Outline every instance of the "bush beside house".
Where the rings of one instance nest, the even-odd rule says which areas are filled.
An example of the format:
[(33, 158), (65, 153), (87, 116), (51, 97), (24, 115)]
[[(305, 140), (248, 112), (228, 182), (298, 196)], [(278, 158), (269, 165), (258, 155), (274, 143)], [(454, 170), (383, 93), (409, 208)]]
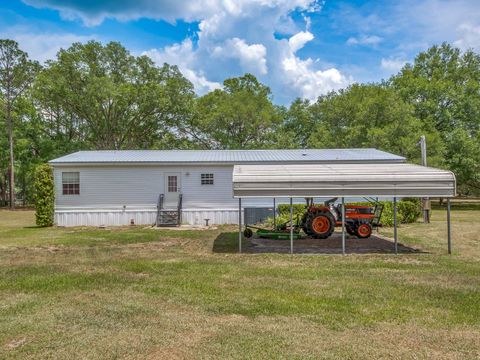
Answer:
[(34, 183), (35, 193), (34, 197), (36, 212), (36, 224), (39, 226), (52, 226), (54, 221), (54, 200), (55, 200), (53, 172), (52, 167), (48, 164), (43, 164), (36, 167)]

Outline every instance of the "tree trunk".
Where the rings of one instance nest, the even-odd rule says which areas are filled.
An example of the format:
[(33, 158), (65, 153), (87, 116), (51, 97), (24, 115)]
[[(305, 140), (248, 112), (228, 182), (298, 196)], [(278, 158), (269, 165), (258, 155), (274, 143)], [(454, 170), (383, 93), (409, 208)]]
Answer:
[(7, 109), (6, 113), (8, 130), (9, 148), (9, 201), (10, 209), (14, 210), (15, 206), (15, 197), (14, 174), (14, 160), (13, 137), (13, 123), (11, 113), (11, 108), (10, 104), (7, 104)]
[(7, 177), (5, 173), (5, 177), (0, 177), (0, 207), (6, 205), (6, 183), (7, 185), (6, 179)]

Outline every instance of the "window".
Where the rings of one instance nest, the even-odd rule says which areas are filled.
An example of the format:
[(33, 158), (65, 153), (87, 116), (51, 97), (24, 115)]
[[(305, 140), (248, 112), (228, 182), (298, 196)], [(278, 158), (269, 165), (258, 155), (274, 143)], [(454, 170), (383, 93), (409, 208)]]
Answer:
[(79, 195), (80, 193), (80, 177), (79, 172), (63, 172), (62, 175), (62, 181), (63, 195)]
[(168, 192), (176, 192), (178, 191), (177, 182), (177, 176), (168, 176)]
[(201, 174), (201, 185), (213, 185), (214, 183), (214, 174), (212, 173), (208, 173), (206, 174)]

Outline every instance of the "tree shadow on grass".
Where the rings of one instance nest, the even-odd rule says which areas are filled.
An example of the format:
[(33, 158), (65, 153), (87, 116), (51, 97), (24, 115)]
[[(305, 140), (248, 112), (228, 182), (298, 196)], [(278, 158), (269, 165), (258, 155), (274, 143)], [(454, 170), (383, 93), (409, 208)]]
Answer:
[[(393, 240), (380, 235), (373, 235), (369, 238), (365, 239), (360, 239), (348, 235), (346, 238), (346, 253), (351, 254), (363, 254), (394, 253), (395, 249)], [(342, 254), (342, 234), (337, 232), (327, 239), (315, 239), (309, 238), (294, 240), (294, 253), (299, 254)], [(246, 253), (290, 253), (290, 240), (275, 240), (259, 238), (255, 236), (249, 239), (243, 239), (242, 244), (242, 251)], [(238, 232), (222, 232), (214, 241), (212, 252), (219, 253), (238, 253), (239, 249), (238, 238)], [(398, 253), (425, 253), (424, 251), (398, 243)]]

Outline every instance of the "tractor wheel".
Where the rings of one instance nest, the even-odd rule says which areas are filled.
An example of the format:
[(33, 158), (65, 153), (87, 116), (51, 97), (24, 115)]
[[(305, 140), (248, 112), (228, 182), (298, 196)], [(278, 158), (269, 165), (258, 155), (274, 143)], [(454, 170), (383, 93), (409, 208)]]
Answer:
[(366, 223), (361, 223), (363, 224), (359, 224), (356, 229), (356, 234), (358, 238), (366, 238), (370, 237), (372, 232), (372, 228), (370, 224)]
[(311, 220), (310, 218), (312, 214), (313, 213), (305, 213), (302, 218), (302, 226), (301, 224), (302, 229), (306, 235), (312, 236), (314, 234), (309, 230), (309, 226), (308, 225)]
[(346, 226), (346, 230), (349, 235), (356, 235), (356, 233), (354, 229), (350, 226)]
[(253, 236), (253, 232), (250, 228), (246, 228), (243, 233), (246, 239), (247, 238), (251, 238)]
[(308, 216), (308, 213), (304, 213), (301, 220), (301, 227), (304, 232), (307, 233), (307, 228), (306, 224)]
[(335, 220), (333, 216), (330, 212), (326, 211), (318, 211), (311, 214), (307, 219), (307, 227), (309, 232), (308, 234), (318, 239), (323, 239), (327, 238), (331, 235), (334, 230)]

